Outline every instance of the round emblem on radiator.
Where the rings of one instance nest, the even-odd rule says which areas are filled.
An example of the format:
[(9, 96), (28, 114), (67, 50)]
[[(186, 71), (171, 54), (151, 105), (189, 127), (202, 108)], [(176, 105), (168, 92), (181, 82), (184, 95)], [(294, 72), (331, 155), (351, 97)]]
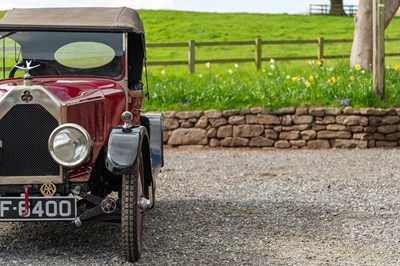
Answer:
[(21, 100), (27, 103), (33, 100), (33, 96), (31, 95), (29, 90), (25, 90), (23, 93), (22, 97), (21, 95)]
[(53, 196), (56, 192), (56, 188), (55, 184), (51, 181), (46, 181), (41, 185), (40, 190), (43, 196)]

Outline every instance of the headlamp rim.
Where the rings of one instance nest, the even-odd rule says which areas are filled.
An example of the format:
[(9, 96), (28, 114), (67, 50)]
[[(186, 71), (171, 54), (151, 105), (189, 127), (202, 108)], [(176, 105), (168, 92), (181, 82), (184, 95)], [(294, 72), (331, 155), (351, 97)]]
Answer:
[[(90, 156), (93, 148), (93, 142), (90, 135), (87, 131), (86, 129), (79, 125), (72, 123), (67, 123), (61, 125), (54, 129), (49, 138), (48, 143), (48, 148), (51, 156), (56, 162), (62, 166), (69, 168), (72, 168), (80, 166), (86, 162)], [(85, 154), (80, 159), (73, 162), (66, 162), (58, 158), (54, 150), (54, 141), (57, 135), (63, 130), (68, 128), (73, 129), (78, 131), (83, 135), (85, 142), (85, 146), (87, 146), (87, 148)]]

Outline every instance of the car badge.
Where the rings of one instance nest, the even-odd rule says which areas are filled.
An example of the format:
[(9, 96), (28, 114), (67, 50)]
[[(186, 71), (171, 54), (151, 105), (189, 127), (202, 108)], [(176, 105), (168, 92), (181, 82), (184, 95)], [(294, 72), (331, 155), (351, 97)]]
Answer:
[(25, 90), (23, 93), (22, 97), (21, 95), (21, 100), (27, 103), (33, 100), (33, 96), (31, 95), (29, 90)]
[(40, 190), (43, 196), (53, 196), (56, 192), (56, 188), (55, 184), (51, 181), (46, 181), (41, 185)]

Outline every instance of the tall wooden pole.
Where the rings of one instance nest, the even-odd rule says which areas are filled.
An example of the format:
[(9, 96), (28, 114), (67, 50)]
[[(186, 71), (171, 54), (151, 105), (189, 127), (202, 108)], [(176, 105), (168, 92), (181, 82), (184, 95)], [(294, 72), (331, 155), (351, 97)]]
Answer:
[(384, 44), (384, 16), (385, 0), (373, 0), (373, 86), (377, 94), (384, 100), (385, 95), (384, 90), (384, 77), (385, 75), (384, 58), (385, 49)]

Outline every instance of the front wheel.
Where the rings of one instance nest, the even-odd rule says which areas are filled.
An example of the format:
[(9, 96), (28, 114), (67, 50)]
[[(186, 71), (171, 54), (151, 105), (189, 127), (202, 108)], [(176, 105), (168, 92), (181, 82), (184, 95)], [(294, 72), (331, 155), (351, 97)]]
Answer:
[(141, 152), (139, 151), (134, 167), (135, 171), (131, 174), (125, 175), (122, 176), (121, 219), (122, 243), (125, 258), (130, 262), (136, 262), (140, 257), (142, 249), (143, 213), (140, 207), (140, 201), (143, 196), (143, 161)]

